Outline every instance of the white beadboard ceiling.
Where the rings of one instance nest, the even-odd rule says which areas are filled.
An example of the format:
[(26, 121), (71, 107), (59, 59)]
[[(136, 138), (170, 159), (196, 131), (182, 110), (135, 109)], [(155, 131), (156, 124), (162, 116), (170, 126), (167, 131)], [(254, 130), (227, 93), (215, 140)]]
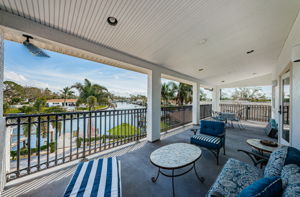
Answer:
[[(35, 0), (0, 0), (0, 9), (13, 14), (23, 17), (41, 24), (123, 52), (171, 69), (200, 79), (208, 83), (218, 85), (232, 82), (270, 74), (275, 66), (279, 55), (300, 8), (300, 0), (160, 0)], [(113, 15), (120, 22), (115, 26), (107, 25), (106, 18)], [(254, 53), (247, 55), (246, 52), (253, 49)], [(201, 73), (198, 68), (205, 68)]]

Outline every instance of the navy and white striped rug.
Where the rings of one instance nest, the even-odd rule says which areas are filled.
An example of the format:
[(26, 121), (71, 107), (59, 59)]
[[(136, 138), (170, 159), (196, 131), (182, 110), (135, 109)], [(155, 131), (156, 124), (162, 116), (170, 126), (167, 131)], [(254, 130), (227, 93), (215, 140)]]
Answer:
[(111, 157), (109, 158), (99, 159), (93, 160), (86, 162), (81, 162), (78, 166), (65, 192), (64, 197), (96, 197), (121, 197), (121, 192), (120, 167), (116, 157)]

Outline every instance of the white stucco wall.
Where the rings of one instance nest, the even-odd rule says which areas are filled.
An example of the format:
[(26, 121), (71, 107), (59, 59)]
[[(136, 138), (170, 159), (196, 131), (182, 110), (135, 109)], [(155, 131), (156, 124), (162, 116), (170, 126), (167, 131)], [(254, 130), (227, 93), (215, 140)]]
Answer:
[[(292, 63), (291, 60), (292, 49), (295, 45), (300, 44), (300, 16), (299, 13), (287, 39), (283, 47), (276, 66), (273, 72), (273, 80), (277, 80), (278, 84), (275, 88), (275, 107), (273, 110), (273, 115), (278, 123), (280, 117), (278, 112), (280, 103), (280, 77), (283, 73), (288, 67), (290, 68), (291, 78), (291, 103), (290, 110), (291, 120), (290, 124), (291, 132), (291, 145), (295, 147), (300, 148), (300, 120), (299, 122), (300, 116), (300, 67), (299, 63)], [(280, 138), (279, 141), (280, 143)]]

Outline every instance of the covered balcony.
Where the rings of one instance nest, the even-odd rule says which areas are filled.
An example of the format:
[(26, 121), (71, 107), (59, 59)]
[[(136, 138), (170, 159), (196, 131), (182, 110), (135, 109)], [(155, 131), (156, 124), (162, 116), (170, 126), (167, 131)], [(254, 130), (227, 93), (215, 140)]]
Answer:
[[(217, 179), (223, 167), (231, 158), (252, 164), (251, 158), (238, 150), (253, 151), (253, 146), (246, 141), (252, 139), (271, 140), (281, 146), (300, 148), (300, 124), (299, 120), (300, 108), (299, 104), (300, 92), (298, 88), (300, 81), (300, 2), (296, 0), (285, 1), (273, 0), (267, 2), (258, 0), (250, 1), (198, 1), (194, 0), (182, 1), (114, 1), (104, 0), (54, 1), (0, 1), (0, 81), (1, 85), (0, 104), (0, 194), (4, 196), (62, 196), (72, 177), (79, 163), (99, 158), (116, 157), (121, 163), (121, 196), (172, 196), (172, 183), (170, 178), (161, 176), (155, 184), (150, 179), (156, 175), (158, 169), (150, 160), (151, 153), (164, 145), (179, 143), (191, 144), (191, 137), (200, 132), (199, 120), (210, 120), (216, 122), (225, 122), (226, 130), (225, 141), (226, 155), (218, 151), (219, 164), (209, 149), (201, 147), (201, 158), (194, 163), (195, 169), (206, 181), (200, 182), (194, 172), (190, 172), (180, 177), (176, 177), (174, 187), (176, 196), (205, 196)], [(3, 116), (4, 40), (24, 43), (24, 34), (33, 37), (30, 41), (36, 47), (145, 74), (147, 78), (147, 105), (138, 109), (110, 110), (24, 115)], [(220, 104), (221, 89), (264, 85), (272, 86), (272, 100), (269, 106), (241, 105)], [(192, 106), (165, 107), (161, 105), (161, 78), (178, 81), (192, 86)], [(200, 102), (200, 87), (212, 90), (212, 104), (205, 104)], [(266, 133), (268, 122), (272, 119), (277, 123), (277, 139), (268, 137)], [(216, 112), (238, 114), (238, 118), (231, 122), (216, 116)], [(33, 149), (30, 143), (36, 143)]]

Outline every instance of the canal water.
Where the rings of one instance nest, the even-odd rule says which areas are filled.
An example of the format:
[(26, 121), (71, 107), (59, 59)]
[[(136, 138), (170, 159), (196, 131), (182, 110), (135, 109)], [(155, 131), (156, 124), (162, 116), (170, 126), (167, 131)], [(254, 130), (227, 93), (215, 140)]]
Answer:
[[(100, 135), (109, 134), (107, 131), (123, 123), (127, 123), (137, 127), (140, 123), (141, 120), (145, 118), (144, 114), (136, 113), (124, 113), (129, 111), (124, 111), (118, 114), (111, 112), (107, 112), (106, 117), (102, 116), (103, 117), (92, 118), (91, 122), (87, 118), (85, 124), (86, 136), (91, 129), (91, 136)], [(62, 120), (60, 124), (60, 129), (58, 132), (58, 146), (62, 146), (63, 134), (63, 128), (65, 128), (65, 143), (67, 146), (70, 142), (71, 126), (72, 128), (72, 136), (74, 137), (77, 133), (77, 128), (79, 128), (79, 136), (83, 138), (84, 125), (83, 118), (78, 120), (73, 118), (72, 124), (70, 120), (65, 120), (65, 125)], [(11, 150), (17, 150), (17, 127), (15, 126), (6, 129), (11, 133)], [(117, 102), (115, 108), (116, 110), (129, 109), (139, 109), (144, 107), (137, 105), (124, 102)], [(36, 129), (37, 131), (37, 126), (33, 124), (31, 129), (31, 133), (30, 148), (36, 148), (37, 140)], [(20, 146), (22, 149), (27, 143), (28, 139), (26, 135), (24, 135), (24, 130), (21, 126), (20, 131), (21, 134), (20, 139), (21, 139)], [(55, 125), (50, 124), (50, 141), (55, 141)], [(45, 145), (47, 141), (47, 137), (46, 132), (41, 131), (41, 137), (40, 142), (41, 146)], [(114, 110), (111, 108), (104, 111), (109, 111)]]

